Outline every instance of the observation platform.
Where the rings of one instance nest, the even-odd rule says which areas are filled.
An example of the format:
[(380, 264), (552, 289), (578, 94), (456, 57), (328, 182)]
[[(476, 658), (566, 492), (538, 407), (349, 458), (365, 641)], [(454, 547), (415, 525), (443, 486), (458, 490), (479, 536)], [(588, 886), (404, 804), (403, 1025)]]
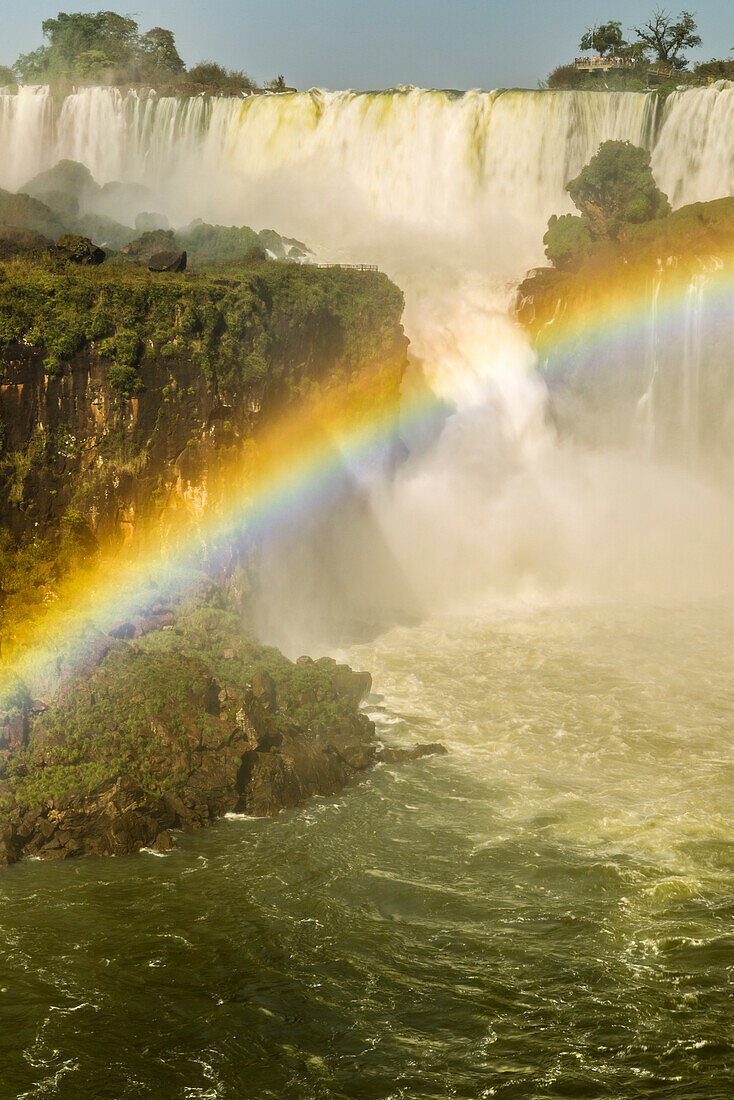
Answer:
[(575, 68), (581, 71), (605, 71), (625, 69), (632, 67), (635, 63), (628, 59), (616, 57), (594, 57), (588, 58), (578, 57), (574, 61)]

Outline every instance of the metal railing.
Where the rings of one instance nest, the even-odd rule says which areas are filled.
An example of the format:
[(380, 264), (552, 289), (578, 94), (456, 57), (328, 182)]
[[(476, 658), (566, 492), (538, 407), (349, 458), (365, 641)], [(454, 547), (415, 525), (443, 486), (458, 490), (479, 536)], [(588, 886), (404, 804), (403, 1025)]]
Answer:
[(377, 265), (361, 264), (333, 263), (327, 263), (322, 262), (311, 265), (316, 267), (325, 269), (330, 268), (334, 268), (350, 270), (355, 270), (369, 272), (377, 272), (379, 269)]
[(576, 68), (588, 70), (598, 70), (607, 71), (611, 69), (620, 69), (629, 67), (635, 64), (633, 60), (614, 56), (612, 57), (595, 57), (588, 58), (576, 58), (574, 63)]

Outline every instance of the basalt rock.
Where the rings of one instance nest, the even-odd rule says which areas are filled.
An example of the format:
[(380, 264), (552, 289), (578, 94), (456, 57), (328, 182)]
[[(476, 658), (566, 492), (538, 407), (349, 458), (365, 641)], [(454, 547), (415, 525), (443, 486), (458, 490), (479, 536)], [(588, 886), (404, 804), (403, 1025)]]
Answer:
[(387, 747), (381, 748), (376, 755), (376, 761), (384, 763), (396, 763), (417, 760), (429, 756), (448, 754), (446, 748), (440, 743), (428, 743), (426, 744), (419, 744), (410, 749)]
[(95, 245), (89, 238), (75, 234), (64, 234), (57, 241), (54, 252), (57, 257), (71, 263), (95, 266), (103, 263), (106, 257), (104, 250)]
[(155, 272), (166, 272), (177, 273), (182, 272), (186, 269), (187, 263), (187, 255), (186, 251), (162, 251), (156, 253), (150, 257), (147, 265), (149, 270)]
[(370, 678), (329, 660), (291, 663), (276, 650), (257, 645), (242, 633), (240, 619), (218, 589), (205, 585), (184, 607), (151, 613), (151, 619), (172, 618), (166, 628), (147, 630), (143, 615), (134, 640), (125, 641), (130, 632), (119, 629), (110, 649), (91, 640), (84, 670), (53, 685), (44, 683), (45, 699), (36, 698), (18, 681), (7, 685), (1, 700), (5, 710), (0, 717), (0, 867), (29, 856), (59, 861), (84, 855), (122, 855), (147, 847), (166, 852), (174, 842), (172, 833), (202, 828), (230, 811), (272, 817), (284, 809), (297, 807), (314, 795), (334, 796), (377, 760), (407, 760), (445, 751), (440, 745), (418, 746), (413, 750), (378, 750), (373, 724), (358, 707), (357, 696)]

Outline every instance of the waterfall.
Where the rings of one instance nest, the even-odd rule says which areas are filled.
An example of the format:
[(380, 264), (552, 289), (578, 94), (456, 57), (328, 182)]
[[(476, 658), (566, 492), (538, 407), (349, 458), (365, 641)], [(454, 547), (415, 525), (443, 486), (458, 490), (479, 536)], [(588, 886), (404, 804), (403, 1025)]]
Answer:
[(62, 158), (82, 161), (102, 185), (115, 179), (142, 183), (153, 189), (159, 206), (181, 223), (194, 217), (276, 227), (326, 249), (368, 260), (382, 260), (392, 238), (415, 234), (446, 252), (467, 247), (477, 260), (489, 253), (491, 267), (516, 274), (523, 262), (542, 258), (539, 242), (549, 214), (571, 208), (563, 187), (606, 138), (625, 138), (648, 145), (655, 129), (656, 98), (637, 93), (470, 92), (463, 95), (409, 89), (377, 93), (325, 92), (233, 98), (176, 98), (89, 87), (57, 101), (46, 88), (22, 88), (17, 95), (0, 95), (1, 186), (13, 190)]
[[(677, 474), (666, 480), (640, 459), (631, 437), (635, 403), (648, 390), (637, 419), (650, 459), (665, 440), (665, 417), (683, 431), (690, 458), (698, 461), (705, 417), (730, 427), (730, 401), (702, 383), (707, 352), (700, 291), (691, 289), (677, 357), (658, 346), (656, 313), (651, 310), (649, 356), (625, 423), (624, 456), (601, 455), (597, 444), (621, 446), (608, 432), (607, 407), (594, 409), (586, 452), (570, 451), (547, 426), (545, 385), (535, 371), (531, 350), (509, 315), (515, 285), (530, 267), (544, 262), (542, 238), (550, 214), (573, 210), (565, 186), (606, 139), (624, 139), (651, 149), (654, 174), (675, 205), (734, 192), (734, 85), (676, 92), (662, 104), (654, 93), (501, 91), (456, 93), (402, 88), (374, 93), (322, 92), (223, 98), (178, 98), (99, 88), (85, 88), (58, 100), (45, 87), (0, 94), (0, 186), (19, 190), (32, 176), (65, 158), (84, 162), (100, 185), (118, 180), (147, 187), (138, 210), (120, 204), (122, 189), (111, 189), (97, 212), (131, 224), (137, 211), (158, 211), (180, 226), (194, 219), (275, 229), (306, 241), (320, 259), (378, 264), (404, 289), (412, 360), (455, 411), (433, 451), (408, 462), (392, 486), (372, 486), (373, 524), (416, 590), (403, 600), (419, 613), (447, 592), (468, 597), (491, 583), (511, 588), (526, 581), (596, 587), (681, 580), (675, 552), (718, 511), (721, 526), (707, 534), (716, 562), (724, 559), (728, 514), (689, 484), (684, 495)], [(268, 560), (286, 613), (271, 612), (265, 634), (291, 649), (307, 641), (314, 606), (303, 608), (301, 631), (288, 640), (275, 627), (286, 620), (296, 623), (302, 589), (319, 590), (312, 576), (317, 555), (297, 547), (304, 575), (281, 547)], [(344, 566), (344, 582), (374, 616), (376, 594), (386, 573), (363, 565), (356, 585), (354, 555)], [(320, 603), (339, 604), (334, 597), (335, 549)], [(723, 379), (731, 374), (722, 326), (716, 349)], [(685, 568), (711, 579), (718, 574), (710, 561), (699, 569), (690, 553)], [(357, 544), (371, 545), (363, 515)]]

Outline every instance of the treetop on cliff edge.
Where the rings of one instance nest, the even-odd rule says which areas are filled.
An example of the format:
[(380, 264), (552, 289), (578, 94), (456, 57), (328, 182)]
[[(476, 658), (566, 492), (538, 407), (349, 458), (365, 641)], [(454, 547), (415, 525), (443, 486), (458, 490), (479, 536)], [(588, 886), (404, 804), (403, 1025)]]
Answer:
[(578, 210), (588, 218), (592, 237), (599, 240), (616, 238), (624, 225), (641, 223), (665, 216), (671, 211), (667, 196), (658, 188), (651, 171), (649, 152), (626, 141), (608, 141), (602, 143), (597, 153), (575, 179), (571, 180), (566, 188)]
[[(0, 87), (21, 83), (102, 83), (116, 85), (142, 83), (192, 93), (201, 88), (211, 92), (233, 93), (256, 90), (256, 83), (242, 70), (228, 69), (214, 61), (202, 60), (188, 70), (177, 49), (173, 31), (158, 25), (142, 33), (135, 18), (110, 11), (58, 13), (57, 17), (44, 20), (42, 27), (45, 42), (35, 50), (19, 56), (12, 69), (0, 65)], [(282, 74), (266, 84), (270, 91), (289, 91)]]
[(616, 240), (627, 227), (666, 217), (671, 210), (667, 197), (658, 187), (652, 174), (649, 152), (626, 141), (607, 141), (602, 144), (596, 154), (575, 178), (568, 183), (566, 188), (581, 216), (551, 217), (544, 240), (548, 257), (556, 267), (574, 267), (587, 256), (595, 243)]

